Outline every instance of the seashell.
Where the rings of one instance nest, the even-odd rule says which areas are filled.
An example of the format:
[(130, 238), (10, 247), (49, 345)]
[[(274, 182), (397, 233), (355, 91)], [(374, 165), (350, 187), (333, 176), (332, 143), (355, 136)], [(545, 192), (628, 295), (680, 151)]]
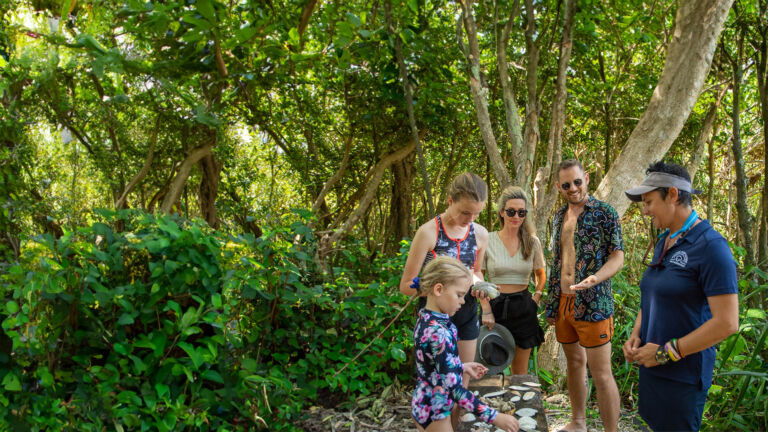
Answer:
[(514, 396), (509, 400), (512, 402), (517, 402), (521, 400), (521, 396)]
[(517, 415), (521, 417), (531, 417), (535, 416), (538, 411), (536, 409), (530, 408), (522, 408), (517, 411)]
[(524, 416), (524, 417), (519, 418), (518, 422), (519, 422), (520, 429), (526, 431), (532, 431), (536, 429), (537, 424), (536, 420), (531, 417)]
[(477, 291), (484, 292), (488, 298), (492, 300), (499, 296), (499, 293), (497, 285), (486, 281), (482, 281), (474, 284), (471, 288), (472, 290)]
[(466, 413), (460, 418), (462, 422), (472, 422), (476, 420), (476, 416), (474, 414), (470, 413)]
[(524, 391), (531, 390), (531, 388), (529, 387), (513, 385), (513, 386), (508, 387), (513, 390)]
[(486, 394), (482, 397), (488, 398), (491, 398), (503, 395), (504, 394), (508, 391), (506, 390), (500, 390), (502, 391), (498, 391)]
[(541, 387), (541, 384), (540, 384), (536, 382), (523, 382), (522, 384), (527, 386), (534, 387)]
[(533, 399), (536, 395), (536, 393), (532, 391), (528, 392), (526, 392), (523, 396), (523, 400), (526, 401)]

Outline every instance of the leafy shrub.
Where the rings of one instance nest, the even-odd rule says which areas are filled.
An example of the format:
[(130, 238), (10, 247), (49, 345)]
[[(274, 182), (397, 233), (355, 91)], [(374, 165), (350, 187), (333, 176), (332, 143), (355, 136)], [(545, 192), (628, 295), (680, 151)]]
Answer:
[[(316, 242), (303, 220), (310, 215), (302, 212), (291, 225), (268, 228), (260, 239), (211, 231), (206, 224), (133, 212), (100, 212), (103, 221), (67, 234), (59, 240), (43, 235), (25, 248), (24, 260), (2, 276), (3, 300), (0, 319), (6, 339), (0, 338), (0, 404), (4, 409), (0, 429), (153, 430), (289, 430), (305, 402), (326, 394), (342, 400), (348, 392), (370, 392), (375, 386), (389, 384), (405, 363), (411, 322), (392, 326), (354, 366), (334, 378), (330, 378), (389, 319), (404, 300), (395, 288), (404, 256), (376, 260), (347, 269), (344, 253), (335, 267), (314, 259)], [(361, 249), (344, 251), (357, 258), (368, 255)], [(110, 227), (124, 225), (120, 233)]]

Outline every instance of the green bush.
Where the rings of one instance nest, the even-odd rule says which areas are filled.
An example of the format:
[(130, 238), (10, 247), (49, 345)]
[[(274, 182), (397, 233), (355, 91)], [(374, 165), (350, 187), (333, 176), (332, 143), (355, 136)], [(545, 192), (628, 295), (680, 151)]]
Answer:
[[(291, 223), (265, 230), (263, 237), (234, 236), (208, 229), (206, 224), (133, 212), (99, 212), (104, 220), (56, 239), (42, 235), (26, 246), (23, 260), (1, 277), (4, 302), (0, 311), (5, 338), (0, 338), (0, 406), (4, 408), (0, 428), (43, 430), (250, 430), (257, 428), (289, 431), (306, 401), (315, 401), (320, 394), (348, 399), (348, 392), (368, 393), (378, 385), (388, 385), (405, 363), (412, 317), (390, 328), (355, 365), (333, 379), (329, 378), (382, 328), (404, 301), (396, 288), (404, 256), (367, 261), (367, 252), (357, 245), (322, 265), (315, 258), (316, 242), (303, 220), (310, 215), (300, 212)], [(125, 226), (119, 233), (112, 226)]]

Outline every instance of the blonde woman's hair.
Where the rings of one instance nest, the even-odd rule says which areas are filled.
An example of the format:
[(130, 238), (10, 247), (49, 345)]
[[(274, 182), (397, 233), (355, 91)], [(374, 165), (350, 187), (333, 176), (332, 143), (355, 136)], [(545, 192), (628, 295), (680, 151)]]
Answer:
[(439, 283), (446, 285), (452, 283), (457, 280), (464, 279), (472, 280), (472, 273), (456, 258), (445, 256), (439, 256), (427, 264), (423, 270), (419, 279), (420, 288), (423, 293), (432, 294), (433, 292), (432, 288)]
[(448, 194), (452, 199), (455, 202), (465, 197), (473, 201), (480, 202), (486, 202), (488, 197), (487, 186), (483, 179), (476, 175), (470, 172), (465, 172), (455, 177), (448, 190)]
[[(525, 209), (531, 212), (528, 205), (529, 201), (527, 195), (523, 189), (517, 186), (507, 186), (502, 192), (497, 202), (498, 213), (502, 226), (504, 226), (504, 219), (502, 212), (504, 211), (506, 202), (511, 199), (522, 199), (525, 203)], [(534, 245), (534, 235), (535, 231), (529, 217), (525, 217), (518, 231), (519, 237), (524, 260), (528, 260), (533, 251)]]

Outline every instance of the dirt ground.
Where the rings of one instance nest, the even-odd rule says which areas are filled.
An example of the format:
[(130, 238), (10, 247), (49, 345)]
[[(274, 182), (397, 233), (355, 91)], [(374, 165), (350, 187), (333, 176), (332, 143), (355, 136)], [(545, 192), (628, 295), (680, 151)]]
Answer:
[[(396, 383), (386, 389), (379, 395), (372, 395), (358, 398), (354, 403), (342, 410), (319, 407), (312, 407), (308, 410), (309, 418), (296, 425), (301, 429), (310, 432), (365, 432), (416, 431), (411, 415), (410, 401), (411, 397), (410, 389)], [(558, 432), (569, 422), (570, 410), (567, 394), (559, 393), (548, 394), (544, 392), (543, 397), (549, 432)], [(650, 432), (647, 427), (642, 426), (642, 422), (636, 415), (622, 412), (619, 427), (619, 432)], [(588, 422), (589, 432), (598, 432), (603, 430), (596, 407), (592, 406), (588, 413)], [(476, 432), (494, 432), (498, 429), (488, 425), (488, 427), (473, 427), (468, 430)]]

